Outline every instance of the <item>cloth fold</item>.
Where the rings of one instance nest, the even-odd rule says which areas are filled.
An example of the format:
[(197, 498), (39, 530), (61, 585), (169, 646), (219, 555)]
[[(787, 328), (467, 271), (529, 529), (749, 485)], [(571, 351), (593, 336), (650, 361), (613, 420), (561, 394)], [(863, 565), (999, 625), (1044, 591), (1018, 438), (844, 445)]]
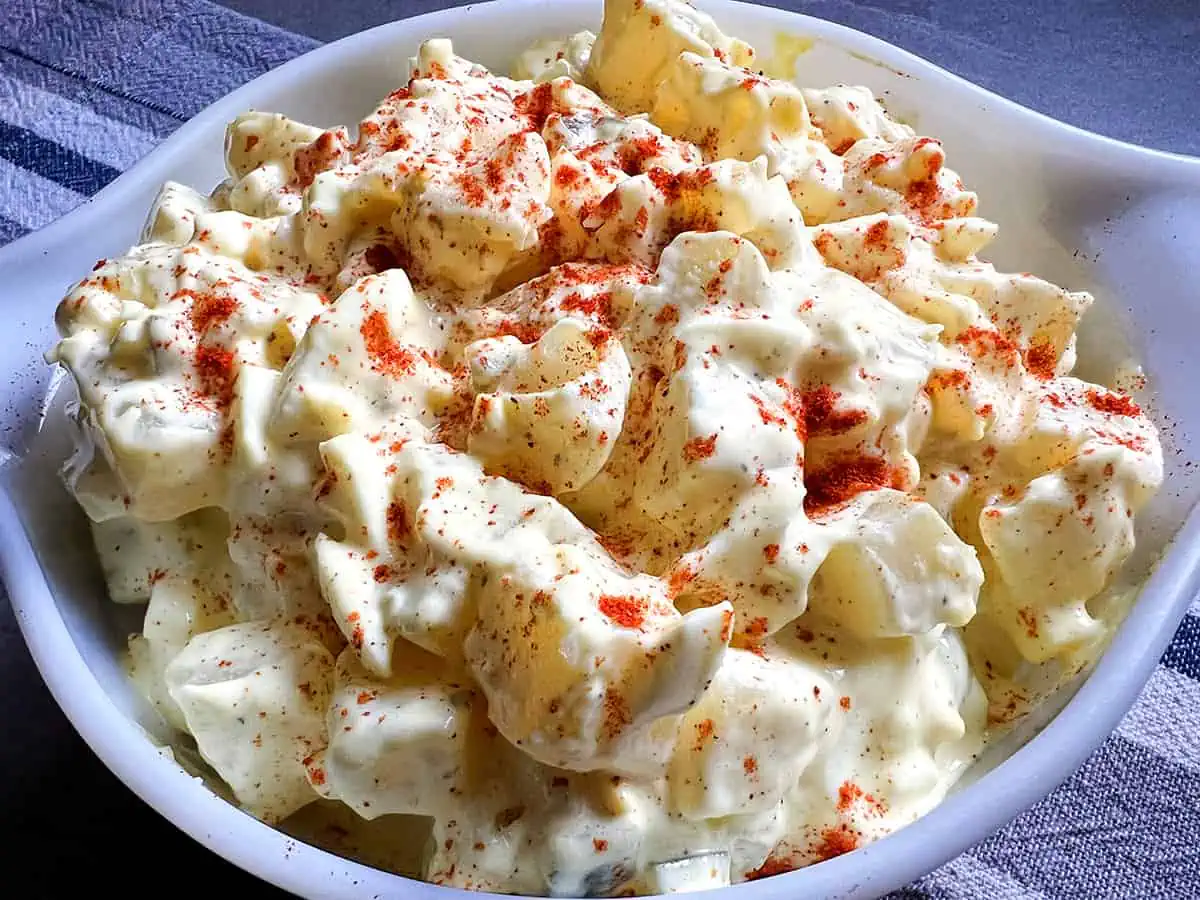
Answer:
[[(53, 221), (103, 187), (204, 106), (261, 73), (315, 46), (317, 42), (200, 0), (9, 0), (0, 19), (0, 245)], [(1005, 900), (1009, 898), (1200, 898), (1200, 606), (1195, 603), (1136, 705), (1105, 744), (1064, 785), (991, 838), (892, 897), (937, 900)], [(233, 875), (243, 883), (229, 887), (250, 890), (250, 877)], [(8, 685), (10, 691), (33, 690), (33, 685)]]

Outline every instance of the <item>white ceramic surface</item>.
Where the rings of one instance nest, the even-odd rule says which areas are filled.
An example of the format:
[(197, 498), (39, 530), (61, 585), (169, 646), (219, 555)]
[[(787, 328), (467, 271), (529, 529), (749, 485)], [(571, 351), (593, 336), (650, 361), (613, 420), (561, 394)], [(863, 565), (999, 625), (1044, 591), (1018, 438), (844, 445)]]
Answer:
[[(1141, 550), (1130, 571), (1140, 575), (1176, 535), (1104, 658), (1087, 680), (990, 752), (948, 800), (927, 817), (880, 842), (815, 867), (717, 892), (729, 900), (876, 896), (923, 874), (992, 832), (1061, 782), (1115, 726), (1147, 678), (1196, 590), (1200, 565), (1200, 515), (1189, 515), (1200, 487), (1186, 462), (1200, 427), (1200, 358), (1192, 344), (1200, 329), (1200, 300), (1193, 285), (1200, 270), (1200, 160), (1148, 151), (1079, 131), (1007, 102), (871, 37), (809, 17), (722, 0), (698, 3), (769, 56), (780, 34), (816, 39), (796, 61), (799, 81), (818, 86), (840, 81), (867, 84), (901, 117), (943, 140), (951, 163), (982, 197), (982, 213), (1001, 223), (1001, 238), (989, 255), (999, 266), (1030, 271), (1100, 297), (1081, 334), (1082, 373), (1103, 379), (1131, 349), (1151, 376), (1151, 410), (1164, 430), (1168, 470), (1166, 486), (1141, 525)], [(42, 407), (51, 376), (39, 356), (54, 340), (50, 321), (57, 298), (100, 257), (120, 253), (134, 241), (155, 192), (166, 178), (209, 189), (221, 178), (223, 123), (248, 107), (277, 110), (321, 126), (354, 122), (404, 79), (407, 58), (426, 36), (450, 35), (463, 55), (500, 69), (529, 40), (598, 26), (600, 0), (501, 0), (393, 23), (326, 46), (267, 74), (208, 108), (90, 202), (53, 225), (0, 250), (0, 297), (7, 334), (0, 346), (0, 368), (9, 386), (0, 418), (9, 457), (0, 502), (0, 570), (34, 659), (59, 703), (91, 747), (122, 780), (168, 819), (230, 861), (297, 894), (314, 898), (393, 897), (470, 900), (474, 895), (399, 878), (305, 845), (246, 816), (156, 751), (146, 732), (169, 739), (128, 688), (117, 654), (137, 619), (107, 603), (82, 518), (53, 476), (67, 448), (63, 430)]]

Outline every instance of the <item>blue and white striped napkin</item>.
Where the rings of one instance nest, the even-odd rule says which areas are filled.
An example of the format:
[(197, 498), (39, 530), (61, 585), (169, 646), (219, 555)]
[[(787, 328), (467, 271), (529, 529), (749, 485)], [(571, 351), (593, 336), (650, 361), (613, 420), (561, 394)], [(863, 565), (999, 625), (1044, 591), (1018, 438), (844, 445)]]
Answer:
[[(47, 224), (97, 191), (207, 104), (264, 71), (315, 46), (315, 42), (240, 15), (203, 0), (0, 0), (0, 245)], [(1193, 606), (1138, 702), (1114, 734), (1061, 788), (994, 836), (895, 896), (907, 900), (964, 900), (1140, 898), (1200, 898), (1200, 605)]]
[(201, 0), (0, 0), (0, 244), (51, 222), (103, 187), (206, 105), (267, 70), (316, 46), (316, 42)]

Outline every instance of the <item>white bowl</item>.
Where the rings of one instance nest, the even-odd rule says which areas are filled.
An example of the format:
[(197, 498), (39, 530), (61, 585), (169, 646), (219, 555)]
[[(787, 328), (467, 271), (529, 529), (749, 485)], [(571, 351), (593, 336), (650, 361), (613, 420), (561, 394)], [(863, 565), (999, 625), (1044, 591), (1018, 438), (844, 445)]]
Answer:
[[(981, 196), (983, 212), (1002, 226), (991, 260), (1099, 295), (1080, 338), (1086, 374), (1102, 379), (1131, 350), (1151, 375), (1152, 411), (1165, 433), (1167, 485), (1139, 524), (1141, 549), (1130, 571), (1144, 574), (1165, 549), (1133, 610), (1095, 670), (991, 749), (951, 797), (928, 816), (876, 844), (810, 868), (716, 892), (729, 900), (875, 896), (921, 876), (989, 834), (1064, 780), (1113, 728), (1140, 690), (1194, 594), (1200, 569), (1200, 515), (1189, 515), (1199, 487), (1184, 459), (1200, 424), (1200, 354), (1192, 348), (1200, 327), (1194, 273), (1200, 272), (1200, 160), (1149, 151), (1083, 132), (1014, 105), (879, 40), (811, 17), (723, 0), (700, 2), (726, 28), (770, 55), (780, 34), (810, 38), (816, 43), (796, 59), (803, 84), (864, 83), (883, 96), (891, 110), (944, 142), (952, 164)], [(43, 408), (51, 376), (38, 354), (53, 344), (52, 313), (59, 296), (100, 257), (120, 253), (133, 243), (159, 184), (170, 178), (208, 190), (222, 178), (223, 124), (247, 107), (276, 110), (321, 126), (355, 122), (404, 79), (407, 59), (424, 37), (450, 35), (463, 55), (500, 69), (530, 40), (598, 26), (600, 0), (501, 0), (397, 22), (338, 41), (282, 66), (209, 107), (96, 197), (52, 226), (0, 250), (0, 279), (9, 315), (0, 363), (11, 389), (0, 422), (18, 441), (0, 499), (0, 567), (26, 640), (53, 695), (90, 746), (127, 785), (178, 827), (242, 868), (301, 896), (327, 898), (395, 896), (470, 900), (480, 896), (400, 878), (306, 845), (247, 816), (157, 751), (152, 740), (171, 741), (129, 689), (119, 660), (125, 634), (139, 625), (106, 601), (83, 519), (56, 480), (55, 469), (67, 451), (63, 430)]]

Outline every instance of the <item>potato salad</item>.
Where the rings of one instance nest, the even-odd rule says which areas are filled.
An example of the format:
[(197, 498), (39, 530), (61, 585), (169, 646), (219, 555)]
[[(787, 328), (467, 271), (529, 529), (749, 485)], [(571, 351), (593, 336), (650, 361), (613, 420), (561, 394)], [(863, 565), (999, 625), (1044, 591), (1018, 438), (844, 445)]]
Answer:
[(866, 87), (805, 88), (763, 74), (756, 52), (681, 0), (605, 0), (602, 29), (533, 45), (504, 76), (457, 56), (448, 39), (427, 40), (398, 87), (356, 126), (323, 130), (269, 112), (249, 111), (227, 126), (225, 181), (209, 194), (168, 182), (136, 247), (97, 264), (58, 306), (59, 345), (48, 355), (74, 377), (78, 450), (63, 473), (89, 520), (112, 601), (145, 605), (144, 629), (129, 641), (131, 678), (162, 717), (186, 735), (247, 812), (275, 824), (322, 797), (368, 818), (405, 815), (424, 822), (423, 878), (439, 884), (501, 892), (579, 897), (697, 890), (772, 875), (855, 850), (930, 811), (978, 754), (991, 729), (1019, 713), (1009, 677), (1021, 667), (1078, 667), (1118, 624), (1094, 605), (1133, 549), (1134, 517), (1163, 480), (1157, 430), (1128, 395), (1074, 378), (1076, 326), (1093, 299), (1028, 274), (1004, 274), (977, 256), (996, 234), (936, 140), (895, 121)]

